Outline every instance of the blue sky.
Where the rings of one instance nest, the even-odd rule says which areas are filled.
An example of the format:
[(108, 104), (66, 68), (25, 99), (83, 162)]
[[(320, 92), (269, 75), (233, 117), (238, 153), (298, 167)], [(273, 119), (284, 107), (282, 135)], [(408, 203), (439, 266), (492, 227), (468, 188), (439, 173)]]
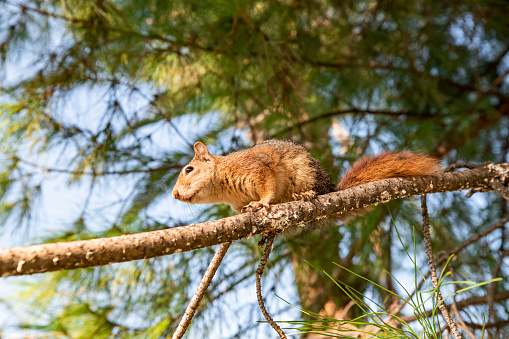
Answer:
[[(22, 234), (10, 231), (18, 226), (12, 222), (0, 231), (0, 247), (10, 247), (40, 242), (42, 238), (66, 229), (81, 211), (87, 196), (90, 180), (86, 179), (80, 184), (68, 185), (69, 176), (62, 174), (47, 174), (40, 170), (40, 177), (44, 179), (40, 203), (32, 223)], [(107, 87), (96, 86), (77, 89), (52, 109), (52, 114), (63, 121), (92, 130), (97, 130), (108, 101), (106, 93)], [(142, 133), (151, 134), (152, 140), (145, 151), (156, 155), (160, 152), (186, 149), (214, 124), (217, 119), (216, 113), (211, 113), (204, 118), (188, 116), (175, 119), (174, 123), (187, 140), (182, 140), (170, 125), (147, 127)], [(107, 183), (100, 181), (90, 202), (90, 209), (86, 216), (88, 226), (96, 232), (108, 227), (120, 211), (121, 206), (113, 203), (128, 193), (132, 188), (134, 181), (119, 178)], [(65, 40), (59, 31), (59, 26), (54, 26), (55, 33), (48, 45), (24, 46), (18, 56), (11, 56), (3, 66), (0, 75), (3, 82), (14, 83), (28, 77), (38, 69), (31, 66), (40, 56), (41, 50), (47, 52), (47, 48), (58, 48)], [(149, 211), (154, 219), (166, 220), (168, 211), (178, 211), (173, 217), (192, 222), (200, 207), (195, 206), (191, 207), (175, 201), (169, 196), (162, 199)], [(15, 326), (27, 316), (20, 310), (13, 311), (0, 302), (0, 327), (5, 326), (3, 335), (15, 337), (24, 334)], [(68, 153), (62, 157), (57, 148), (52, 154), (24, 154), (24, 158), (42, 166), (62, 168), (68, 158), (72, 156), (73, 149), (66, 149)], [(15, 309), (16, 301), (12, 296), (19, 288), (15, 285), (26, 280), (33, 281), (42, 277), (37, 275), (33, 277), (17, 277), (0, 280), (0, 297), (6, 299)], [(234, 304), (251, 303), (255, 301), (254, 283), (240, 288), (238, 293), (229, 297)], [(121, 104), (129, 109), (131, 113), (142, 109), (146, 102), (142, 97), (130, 98), (125, 94), (119, 93)], [(404, 260), (399, 268), (404, 268), (397, 273), (400, 280), (412, 286), (412, 276), (406, 272), (412, 272), (413, 268), (409, 261)], [(294, 290), (278, 290), (278, 294), (284, 299), (293, 302), (298, 299)], [(475, 195), (472, 199), (466, 202), (476, 208), (485, 208), (486, 202), (480, 195)], [(274, 301), (268, 305), (273, 310), (287, 305), (283, 302), (275, 299), (267, 293), (263, 293)], [(453, 28), (458, 38), (458, 43), (470, 43), (459, 28)], [(299, 316), (297, 311), (292, 310), (282, 316), (288, 319), (295, 319)], [(283, 279), (290, 281), (293, 277), (290, 268), (284, 272)], [(150, 88), (143, 88), (149, 94), (154, 91)], [(104, 210), (100, 208), (106, 205), (110, 206)], [(361, 136), (366, 131), (358, 131)], [(467, 17), (464, 22), (469, 25)], [(472, 42), (477, 41), (474, 35)], [(430, 204), (433, 208), (433, 198)], [(99, 211), (103, 213), (89, 213)]]

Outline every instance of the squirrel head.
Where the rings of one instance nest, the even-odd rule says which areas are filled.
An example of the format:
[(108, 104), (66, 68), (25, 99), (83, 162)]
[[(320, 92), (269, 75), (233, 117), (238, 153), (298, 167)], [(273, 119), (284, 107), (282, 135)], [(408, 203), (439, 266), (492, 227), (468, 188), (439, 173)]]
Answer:
[(183, 168), (173, 189), (172, 194), (175, 199), (188, 203), (211, 203), (216, 202), (214, 198), (215, 197), (214, 176), (216, 164), (217, 161), (215, 156), (210, 155), (206, 146), (200, 142), (196, 142), (194, 146), (195, 155), (191, 162)]

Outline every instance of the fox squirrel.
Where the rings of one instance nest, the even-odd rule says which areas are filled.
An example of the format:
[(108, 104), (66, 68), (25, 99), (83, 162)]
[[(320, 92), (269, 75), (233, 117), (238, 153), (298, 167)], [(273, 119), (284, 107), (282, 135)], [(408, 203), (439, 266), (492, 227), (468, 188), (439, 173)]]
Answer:
[(437, 159), (408, 151), (396, 152), (385, 152), (376, 156), (366, 157), (355, 163), (351, 169), (341, 178), (337, 187), (332, 182), (328, 174), (303, 146), (289, 141), (267, 140), (251, 148), (223, 156), (211, 155), (204, 143), (196, 142), (194, 146), (195, 155), (191, 162), (182, 169), (172, 193), (174, 198), (187, 203), (227, 203), (235, 212), (255, 211), (261, 209), (269, 210), (270, 205), (299, 199), (310, 200), (317, 196), (379, 180), (396, 177), (406, 177), (431, 174), (439, 170), (439, 163)]

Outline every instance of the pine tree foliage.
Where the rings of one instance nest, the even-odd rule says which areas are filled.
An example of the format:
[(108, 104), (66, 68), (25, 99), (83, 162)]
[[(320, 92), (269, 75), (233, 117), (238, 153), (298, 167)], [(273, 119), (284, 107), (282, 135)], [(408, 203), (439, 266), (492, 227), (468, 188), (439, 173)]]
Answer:
[[(197, 139), (207, 143), (216, 154), (231, 152), (269, 138), (290, 139), (308, 146), (334, 179), (362, 155), (392, 149), (422, 150), (443, 159), (444, 164), (460, 161), (479, 162), (507, 162), (509, 149), (509, 40), (508, 5), (503, 1), (351, 1), (179, 1), (0, 0), (0, 131), (0, 215), (3, 233), (11, 232), (26, 241), (35, 242), (36, 226), (48, 228), (46, 241), (51, 242), (110, 236), (173, 227), (233, 214), (225, 205), (202, 209), (173, 203), (170, 192), (181, 167), (193, 156), (191, 146)], [(51, 336), (84, 337), (158, 337), (170, 335), (213, 254), (212, 248), (157, 259), (44, 275), (23, 295), (23, 309), (30, 314), (21, 324)], [(346, 227), (333, 227), (279, 239), (269, 263), (265, 285), (299, 307), (328, 316), (337, 315), (349, 302), (331, 280), (307, 264), (306, 260), (361, 292), (369, 286), (334, 265), (333, 261), (393, 291), (396, 287), (386, 273), (405, 274), (398, 262), (403, 253), (386, 206), (380, 207)], [(252, 239), (236, 243), (219, 270), (191, 328), (192, 335), (255, 337), (266, 329), (254, 321), (262, 317), (255, 305), (254, 270), (262, 252)], [(507, 204), (492, 192), (467, 200), (458, 192), (430, 198), (434, 247), (445, 252), (507, 215)], [(450, 265), (458, 280), (486, 281), (498, 276), (504, 279), (499, 284), (466, 292), (465, 298), (507, 290), (507, 246), (502, 229), (465, 248)], [(63, 222), (58, 228), (44, 225), (45, 192), (56, 185), (83, 198), (73, 208), (61, 210)], [(505, 300), (462, 310), (469, 323), (483, 324), (478, 315), (484, 311), (492, 337), (509, 334), (501, 324), (507, 322), (508, 304)], [(388, 204), (404, 242), (413, 247), (412, 225), (421, 233), (419, 206), (410, 200)], [(267, 296), (275, 313), (300, 317), (278, 299)], [(417, 243), (417, 252), (425, 259), (424, 245)], [(389, 306), (391, 299), (382, 293), (379, 297)]]

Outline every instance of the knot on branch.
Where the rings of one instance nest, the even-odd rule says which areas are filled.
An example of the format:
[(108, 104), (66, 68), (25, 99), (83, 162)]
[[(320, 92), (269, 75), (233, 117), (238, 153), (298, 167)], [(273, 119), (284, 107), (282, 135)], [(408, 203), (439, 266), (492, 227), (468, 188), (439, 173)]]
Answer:
[(504, 166), (504, 164), (496, 165), (492, 163), (491, 163), (487, 165), (487, 168), (494, 174), (494, 178), (498, 179), (503, 183), (509, 180), (509, 166)]
[(507, 182), (509, 178), (509, 166), (508, 166), (490, 164), (486, 167), (495, 175), (490, 179), (490, 183), (491, 187), (499, 193), (505, 200), (509, 201), (509, 192), (507, 189)]

